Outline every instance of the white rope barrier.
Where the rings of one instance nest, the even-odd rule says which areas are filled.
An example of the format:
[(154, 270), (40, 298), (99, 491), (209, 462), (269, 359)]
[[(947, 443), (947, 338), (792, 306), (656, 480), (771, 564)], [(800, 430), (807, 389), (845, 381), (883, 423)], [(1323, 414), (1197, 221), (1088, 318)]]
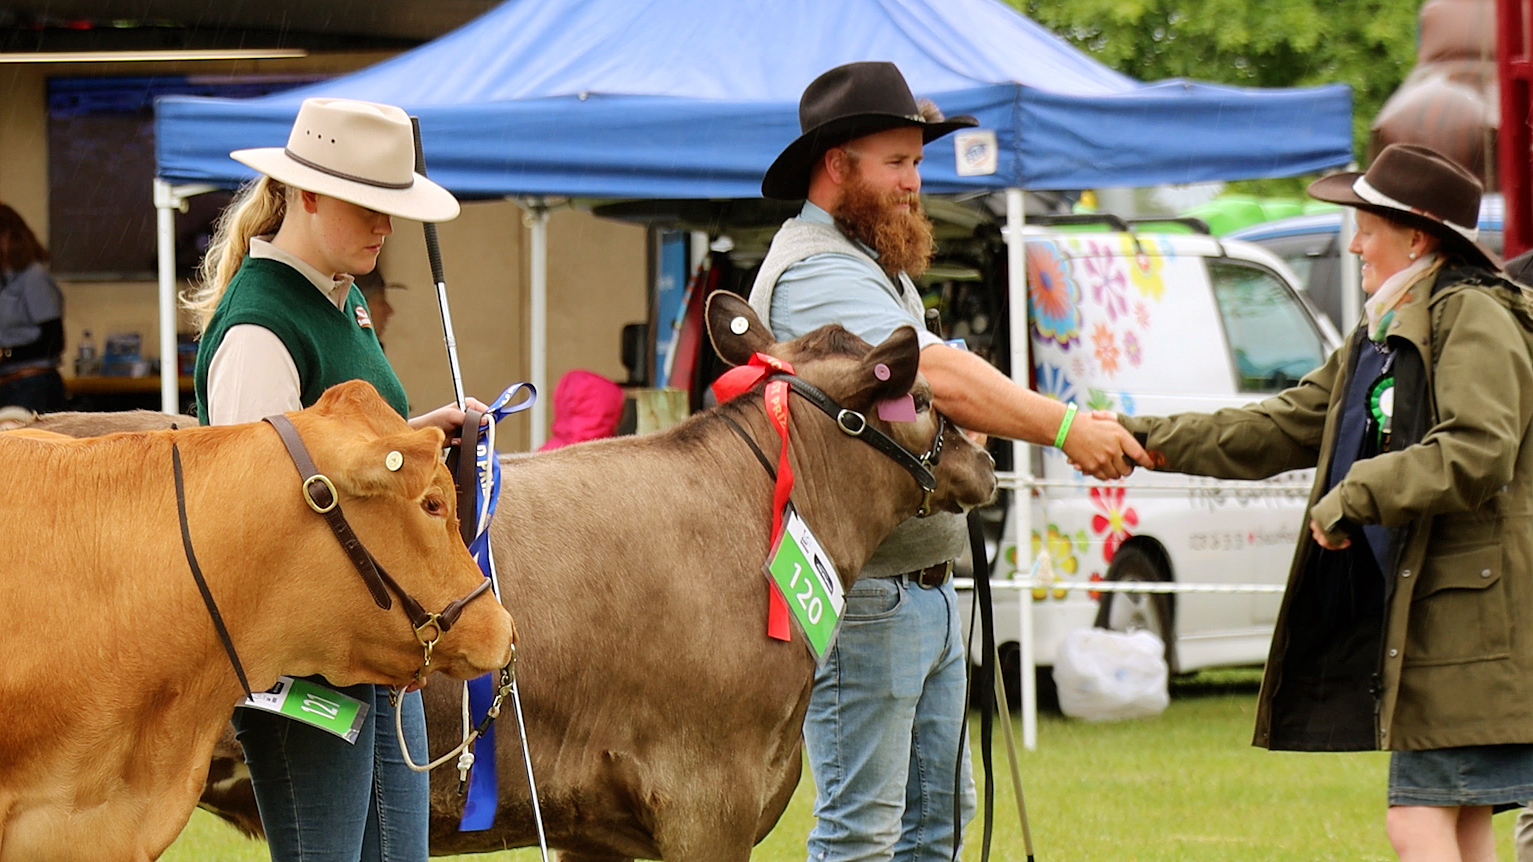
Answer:
[(1093, 488), (1131, 487), (1136, 495), (1148, 492), (1201, 493), (1244, 498), (1278, 496), (1307, 498), (1312, 488), (1312, 481), (1264, 480), (1220, 480), (1210, 479), (1199, 482), (1191, 481), (1148, 481), (1125, 486), (1121, 480), (1097, 481), (1088, 478), (1055, 480), (1025, 478), (1014, 472), (996, 472), (998, 487), (1015, 490), (1025, 487), (1035, 489), (1061, 489), (1085, 492)]
[[(1281, 594), (1286, 588), (1280, 584), (1211, 584), (1133, 581), (1069, 581), (1044, 579), (1053, 571), (1045, 553), (1035, 559), (1029, 576), (989, 581), (992, 589), (1012, 590), (1026, 593), (1038, 589), (1050, 591), (1080, 591), (1151, 594)], [(1023, 686), (1022, 704), (1023, 744), (1027, 750), (1036, 750), (1037, 697), (1031, 682), (1036, 671), (1033, 616), (1034, 601), (1025, 593), (1018, 603), (1020, 669)], [(973, 589), (974, 578), (955, 578), (954, 585), (956, 589)]]
[[(1226, 585), (1204, 584), (1189, 584), (1170, 582), (1122, 581), (1048, 581), (1024, 579), (990, 580), (990, 588), (1029, 591), (1034, 589), (1137, 593), (1169, 594), (1174, 593), (1254, 593), (1281, 594), (1286, 587), (1279, 584), (1236, 584)], [(954, 578), (954, 587), (960, 589), (971, 589), (974, 585), (973, 578)]]

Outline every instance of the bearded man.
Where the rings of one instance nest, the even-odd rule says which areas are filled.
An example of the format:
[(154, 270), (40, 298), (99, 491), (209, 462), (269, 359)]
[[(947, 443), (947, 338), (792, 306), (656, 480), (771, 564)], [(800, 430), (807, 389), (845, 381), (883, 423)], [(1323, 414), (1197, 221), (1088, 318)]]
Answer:
[[(944, 118), (930, 102), (918, 104), (899, 70), (888, 62), (859, 62), (831, 69), (807, 86), (800, 103), (801, 134), (772, 164), (761, 183), (764, 197), (806, 202), (776, 235), (751, 291), (750, 304), (779, 340), (789, 340), (833, 321), (875, 345), (906, 324), (920, 333), (920, 369), (932, 387), (934, 407), (969, 431), (1061, 446), (1076, 466), (1098, 478), (1117, 478), (1148, 462), (1143, 449), (1113, 420), (1074, 411), (1017, 385), (974, 354), (945, 344), (923, 328), (924, 308), (912, 278), (923, 274), (933, 254), (933, 229), (921, 209), (919, 165), (925, 143), (977, 122), (971, 117)], [(854, 860), (949, 860), (958, 836), (955, 807), (965, 823), (974, 813), (973, 782), (960, 740), (966, 710), (964, 657), (951, 569), (967, 535), (961, 515), (940, 513), (903, 523), (873, 555), (848, 595), (837, 640), (817, 673), (803, 731), (818, 793), (808, 849), (811, 862)]]

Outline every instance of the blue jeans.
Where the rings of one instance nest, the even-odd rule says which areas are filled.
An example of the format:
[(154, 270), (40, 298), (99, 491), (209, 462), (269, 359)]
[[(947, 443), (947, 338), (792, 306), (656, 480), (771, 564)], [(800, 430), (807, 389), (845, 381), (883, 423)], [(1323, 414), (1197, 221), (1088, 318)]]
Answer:
[(13, 405), (24, 407), (36, 413), (47, 413), (63, 410), (66, 405), (66, 392), (60, 375), (55, 369), (45, 373), (21, 378), (14, 381), (0, 385), (0, 406)]
[[(425, 862), (428, 857), (429, 788), (427, 775), (410, 770), (404, 763), (395, 736), (393, 711), (386, 687), (363, 684), (338, 690), (372, 705), (355, 744), (289, 718), (254, 709), (235, 709), (236, 736), (243, 746), (273, 862)], [(404, 694), (403, 724), (411, 753), (418, 762), (427, 756), (424, 714), (419, 693)]]
[(809, 862), (846, 862), (850, 860), (900, 860), (906, 862), (949, 860), (953, 855), (955, 778), (961, 780), (964, 823), (973, 817), (976, 799), (966, 745), (960, 761), (959, 736), (966, 717), (965, 665), (955, 593), (951, 582), (930, 590), (897, 577), (860, 579), (848, 593), (841, 630), (824, 665), (817, 672), (803, 732), (816, 786), (815, 823), (808, 840)]

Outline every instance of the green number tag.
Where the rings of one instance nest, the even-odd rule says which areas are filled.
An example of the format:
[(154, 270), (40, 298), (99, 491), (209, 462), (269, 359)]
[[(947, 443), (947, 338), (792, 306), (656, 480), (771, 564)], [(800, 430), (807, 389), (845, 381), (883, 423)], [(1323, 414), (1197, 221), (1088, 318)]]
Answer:
[(783, 530), (765, 567), (767, 575), (779, 588), (812, 653), (819, 662), (823, 660), (835, 638), (845, 601), (844, 588), (834, 566), (806, 524), (790, 504), (784, 512)]
[(242, 700), (237, 706), (259, 709), (284, 715), (341, 737), (349, 743), (355, 743), (362, 723), (371, 705), (330, 688), (307, 680), (281, 676), (273, 688)]

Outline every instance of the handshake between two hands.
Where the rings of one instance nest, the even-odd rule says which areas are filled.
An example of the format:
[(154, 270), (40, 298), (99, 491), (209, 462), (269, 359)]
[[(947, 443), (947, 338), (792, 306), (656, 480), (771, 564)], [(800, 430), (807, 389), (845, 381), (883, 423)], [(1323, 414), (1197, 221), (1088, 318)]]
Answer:
[[(1095, 410), (1076, 417), (1065, 442), (1066, 455), (1072, 467), (1099, 480), (1122, 478), (1130, 474), (1136, 465), (1152, 469), (1155, 465), (1154, 460), (1124, 427), (1117, 422), (1116, 413), (1104, 410)], [(1351, 545), (1350, 538), (1343, 536), (1331, 538), (1316, 520), (1311, 520), (1309, 526), (1312, 537), (1316, 543), (1329, 550), (1343, 550)]]
[(1094, 410), (1076, 416), (1062, 447), (1072, 468), (1100, 480), (1123, 478), (1131, 474), (1135, 466), (1154, 467), (1154, 462), (1144, 449), (1118, 421), (1115, 412), (1108, 410)]

